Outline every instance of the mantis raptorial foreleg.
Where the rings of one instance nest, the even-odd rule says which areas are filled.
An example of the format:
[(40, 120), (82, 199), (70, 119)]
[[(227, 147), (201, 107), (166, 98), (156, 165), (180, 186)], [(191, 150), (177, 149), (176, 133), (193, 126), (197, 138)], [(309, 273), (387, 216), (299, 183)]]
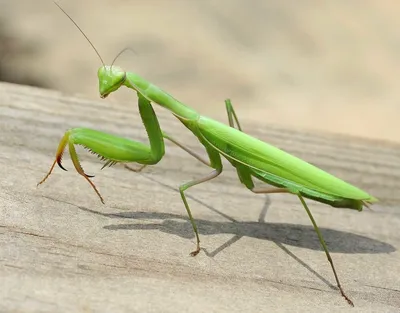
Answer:
[(112, 165), (116, 163), (121, 163), (134, 162), (145, 165), (154, 164), (158, 163), (164, 155), (164, 141), (157, 117), (150, 102), (138, 93), (138, 100), (139, 112), (148, 135), (150, 146), (138, 142), (90, 129), (80, 128), (71, 129), (66, 132), (60, 142), (57, 150), (55, 159), (48, 173), (38, 184), (42, 184), (50, 175), (53, 170), (56, 163), (63, 169), (66, 170), (61, 164), (64, 151), (67, 145), (68, 145), (71, 158), (77, 172), (87, 180), (95, 191), (104, 204), (104, 200), (94, 184), (90, 179), (92, 176), (87, 175), (83, 170), (75, 149), (75, 145), (81, 145), (106, 161), (106, 165)]

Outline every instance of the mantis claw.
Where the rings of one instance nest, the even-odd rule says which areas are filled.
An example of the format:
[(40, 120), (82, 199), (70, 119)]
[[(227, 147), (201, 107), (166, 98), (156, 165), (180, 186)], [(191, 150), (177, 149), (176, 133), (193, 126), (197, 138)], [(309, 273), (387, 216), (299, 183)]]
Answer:
[[(62, 159), (60, 155), (59, 157), (57, 157), (56, 161), (58, 165), (62, 170), (67, 171), (69, 171), (65, 168), (64, 167), (61, 162), (62, 162)], [(96, 176), (92, 175), (89, 175), (84, 172), (83, 171), (83, 175), (89, 178), (93, 178)]]
[(68, 170), (64, 168), (61, 163), (61, 157), (58, 161), (57, 159), (57, 163), (60, 168), (65, 171), (66, 171)]
[(60, 142), (56, 153), (56, 157), (48, 173), (37, 185), (38, 186), (44, 182), (49, 177), (53, 170), (56, 163), (60, 166), (59, 167), (65, 171), (68, 171), (62, 165), (62, 157), (65, 149), (67, 145), (68, 145), (71, 158), (75, 168), (78, 173), (85, 178), (92, 187), (104, 205), (104, 200), (94, 184), (90, 179), (96, 176), (92, 175), (87, 175), (82, 168), (77, 155), (74, 145), (73, 135), (71, 139), (70, 136), (74, 134), (77, 130), (72, 129), (66, 132)]
[(350, 305), (353, 307), (354, 307), (354, 304), (352, 300), (348, 298), (345, 294), (342, 293), (342, 295), (348, 303)]

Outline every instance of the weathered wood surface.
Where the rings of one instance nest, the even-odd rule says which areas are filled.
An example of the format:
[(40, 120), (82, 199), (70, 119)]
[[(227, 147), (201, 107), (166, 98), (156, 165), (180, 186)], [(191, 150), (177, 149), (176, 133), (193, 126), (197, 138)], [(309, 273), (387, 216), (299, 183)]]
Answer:
[[(51, 165), (58, 142), (66, 129), (81, 126), (91, 127), (145, 141), (145, 132), (137, 114), (134, 94), (131, 103), (117, 104), (107, 100), (91, 101), (62, 95), (57, 92), (1, 83), (0, 88), (0, 235), (1, 312), (284, 312), (320, 312), (324, 310), (359, 312), (398, 312), (400, 308), (400, 153), (400, 146), (383, 142), (285, 130), (262, 125), (249, 125), (244, 119), (241, 124), (248, 133), (285, 149), (367, 190), (382, 201), (364, 212), (335, 209), (310, 201), (310, 206), (328, 244), (344, 287), (357, 306), (351, 310), (335, 288), (332, 272), (306, 214), (294, 196), (286, 195), (256, 196), (239, 184), (234, 171), (227, 163), (226, 171), (218, 178), (189, 190), (190, 204), (198, 223), (204, 250), (194, 259), (187, 254), (195, 247), (194, 237), (177, 189), (180, 183), (208, 172), (207, 168), (178, 148), (168, 143), (166, 157), (158, 164), (137, 175), (117, 166), (100, 171), (99, 160), (79, 149), (85, 172), (96, 175), (94, 179), (107, 204), (102, 204), (86, 181), (75, 172), (67, 153), (64, 158), (66, 173), (57, 167), (46, 183), (36, 189), (36, 184), (46, 173)], [(167, 112), (156, 108), (163, 128), (198, 151), (203, 151), (191, 134)]]

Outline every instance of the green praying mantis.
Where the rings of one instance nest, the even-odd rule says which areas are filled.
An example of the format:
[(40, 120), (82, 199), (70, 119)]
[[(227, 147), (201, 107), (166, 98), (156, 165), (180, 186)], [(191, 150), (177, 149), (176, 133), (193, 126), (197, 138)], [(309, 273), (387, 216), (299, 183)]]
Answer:
[[(243, 132), (230, 100), (225, 101), (229, 122), (229, 126), (202, 115), (136, 74), (128, 72), (117, 66), (106, 66), (97, 50), (84, 33), (70, 16), (55, 2), (55, 3), (75, 25), (88, 41), (102, 62), (102, 66), (98, 69), (99, 93), (103, 99), (123, 86), (133, 89), (137, 93), (139, 112), (149, 138), (149, 145), (96, 130), (85, 128), (74, 128), (66, 131), (59, 144), (54, 161), (48, 173), (38, 184), (42, 184), (51, 174), (56, 164), (66, 171), (61, 162), (64, 151), (68, 145), (70, 156), (76, 171), (88, 181), (100, 199), (104, 203), (102, 196), (90, 178), (84, 171), (79, 161), (74, 145), (81, 145), (105, 161), (104, 167), (120, 163), (135, 162), (142, 165), (137, 171), (142, 170), (145, 166), (157, 164), (163, 157), (165, 153), (164, 139), (169, 140), (212, 169), (210, 173), (181, 185), (179, 191), (195, 235), (197, 243), (196, 250), (190, 253), (194, 257), (201, 250), (198, 229), (185, 195), (185, 191), (194, 186), (214, 179), (223, 172), (222, 156), (236, 169), (240, 182), (254, 194), (288, 193), (297, 196), (308, 215), (330, 264), (340, 293), (350, 305), (354, 306), (353, 302), (345, 293), (341, 285), (331, 257), (322, 235), (304, 199), (308, 198), (338, 208), (346, 208), (362, 211), (363, 206), (379, 201), (366, 192), (298, 158)], [(208, 158), (204, 158), (161, 130), (158, 120), (151, 103), (157, 104), (170, 111), (198, 140), (205, 148)], [(264, 182), (273, 187), (255, 187), (254, 179)]]

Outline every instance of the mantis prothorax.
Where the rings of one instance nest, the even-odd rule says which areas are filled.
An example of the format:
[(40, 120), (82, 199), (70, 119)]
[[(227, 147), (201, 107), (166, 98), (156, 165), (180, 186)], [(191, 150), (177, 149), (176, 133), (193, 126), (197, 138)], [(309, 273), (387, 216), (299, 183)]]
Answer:
[[(81, 145), (99, 156), (106, 161), (105, 166), (120, 163), (136, 162), (144, 166), (158, 163), (164, 155), (164, 138), (173, 142), (212, 169), (210, 173), (179, 186), (180, 194), (197, 240), (197, 249), (190, 254), (194, 256), (200, 252), (200, 240), (197, 226), (185, 196), (185, 191), (189, 188), (216, 178), (223, 170), (221, 156), (227, 159), (236, 169), (240, 182), (253, 193), (261, 194), (278, 193), (289, 193), (297, 196), (308, 214), (333, 271), (336, 282), (341, 294), (349, 304), (354, 305), (342, 288), (331, 257), (322, 235), (304, 199), (307, 198), (339, 208), (346, 208), (361, 211), (365, 205), (378, 201), (374, 197), (362, 190), (298, 158), (243, 132), (230, 101), (225, 100), (229, 121), (229, 126), (202, 115), (136, 74), (128, 72), (117, 66), (106, 66), (102, 60), (103, 65), (98, 69), (98, 76), (100, 97), (105, 98), (123, 86), (133, 89), (137, 93), (139, 112), (148, 135), (149, 145), (88, 128), (76, 128), (68, 130), (60, 141), (53, 164), (49, 172), (39, 184), (43, 183), (51, 173), (56, 163), (63, 169), (61, 162), (64, 149), (68, 146), (72, 161), (78, 173), (84, 177), (91, 185), (103, 203), (103, 199), (88, 175), (82, 170), (74, 145)], [(157, 117), (152, 106), (152, 102), (168, 110), (190, 131), (195, 135), (206, 151), (209, 159), (204, 159), (161, 130)], [(254, 178), (275, 187), (256, 188), (254, 183)], [(83, 32), (67, 13), (60, 7), (87, 39), (101, 59), (100, 55)]]

